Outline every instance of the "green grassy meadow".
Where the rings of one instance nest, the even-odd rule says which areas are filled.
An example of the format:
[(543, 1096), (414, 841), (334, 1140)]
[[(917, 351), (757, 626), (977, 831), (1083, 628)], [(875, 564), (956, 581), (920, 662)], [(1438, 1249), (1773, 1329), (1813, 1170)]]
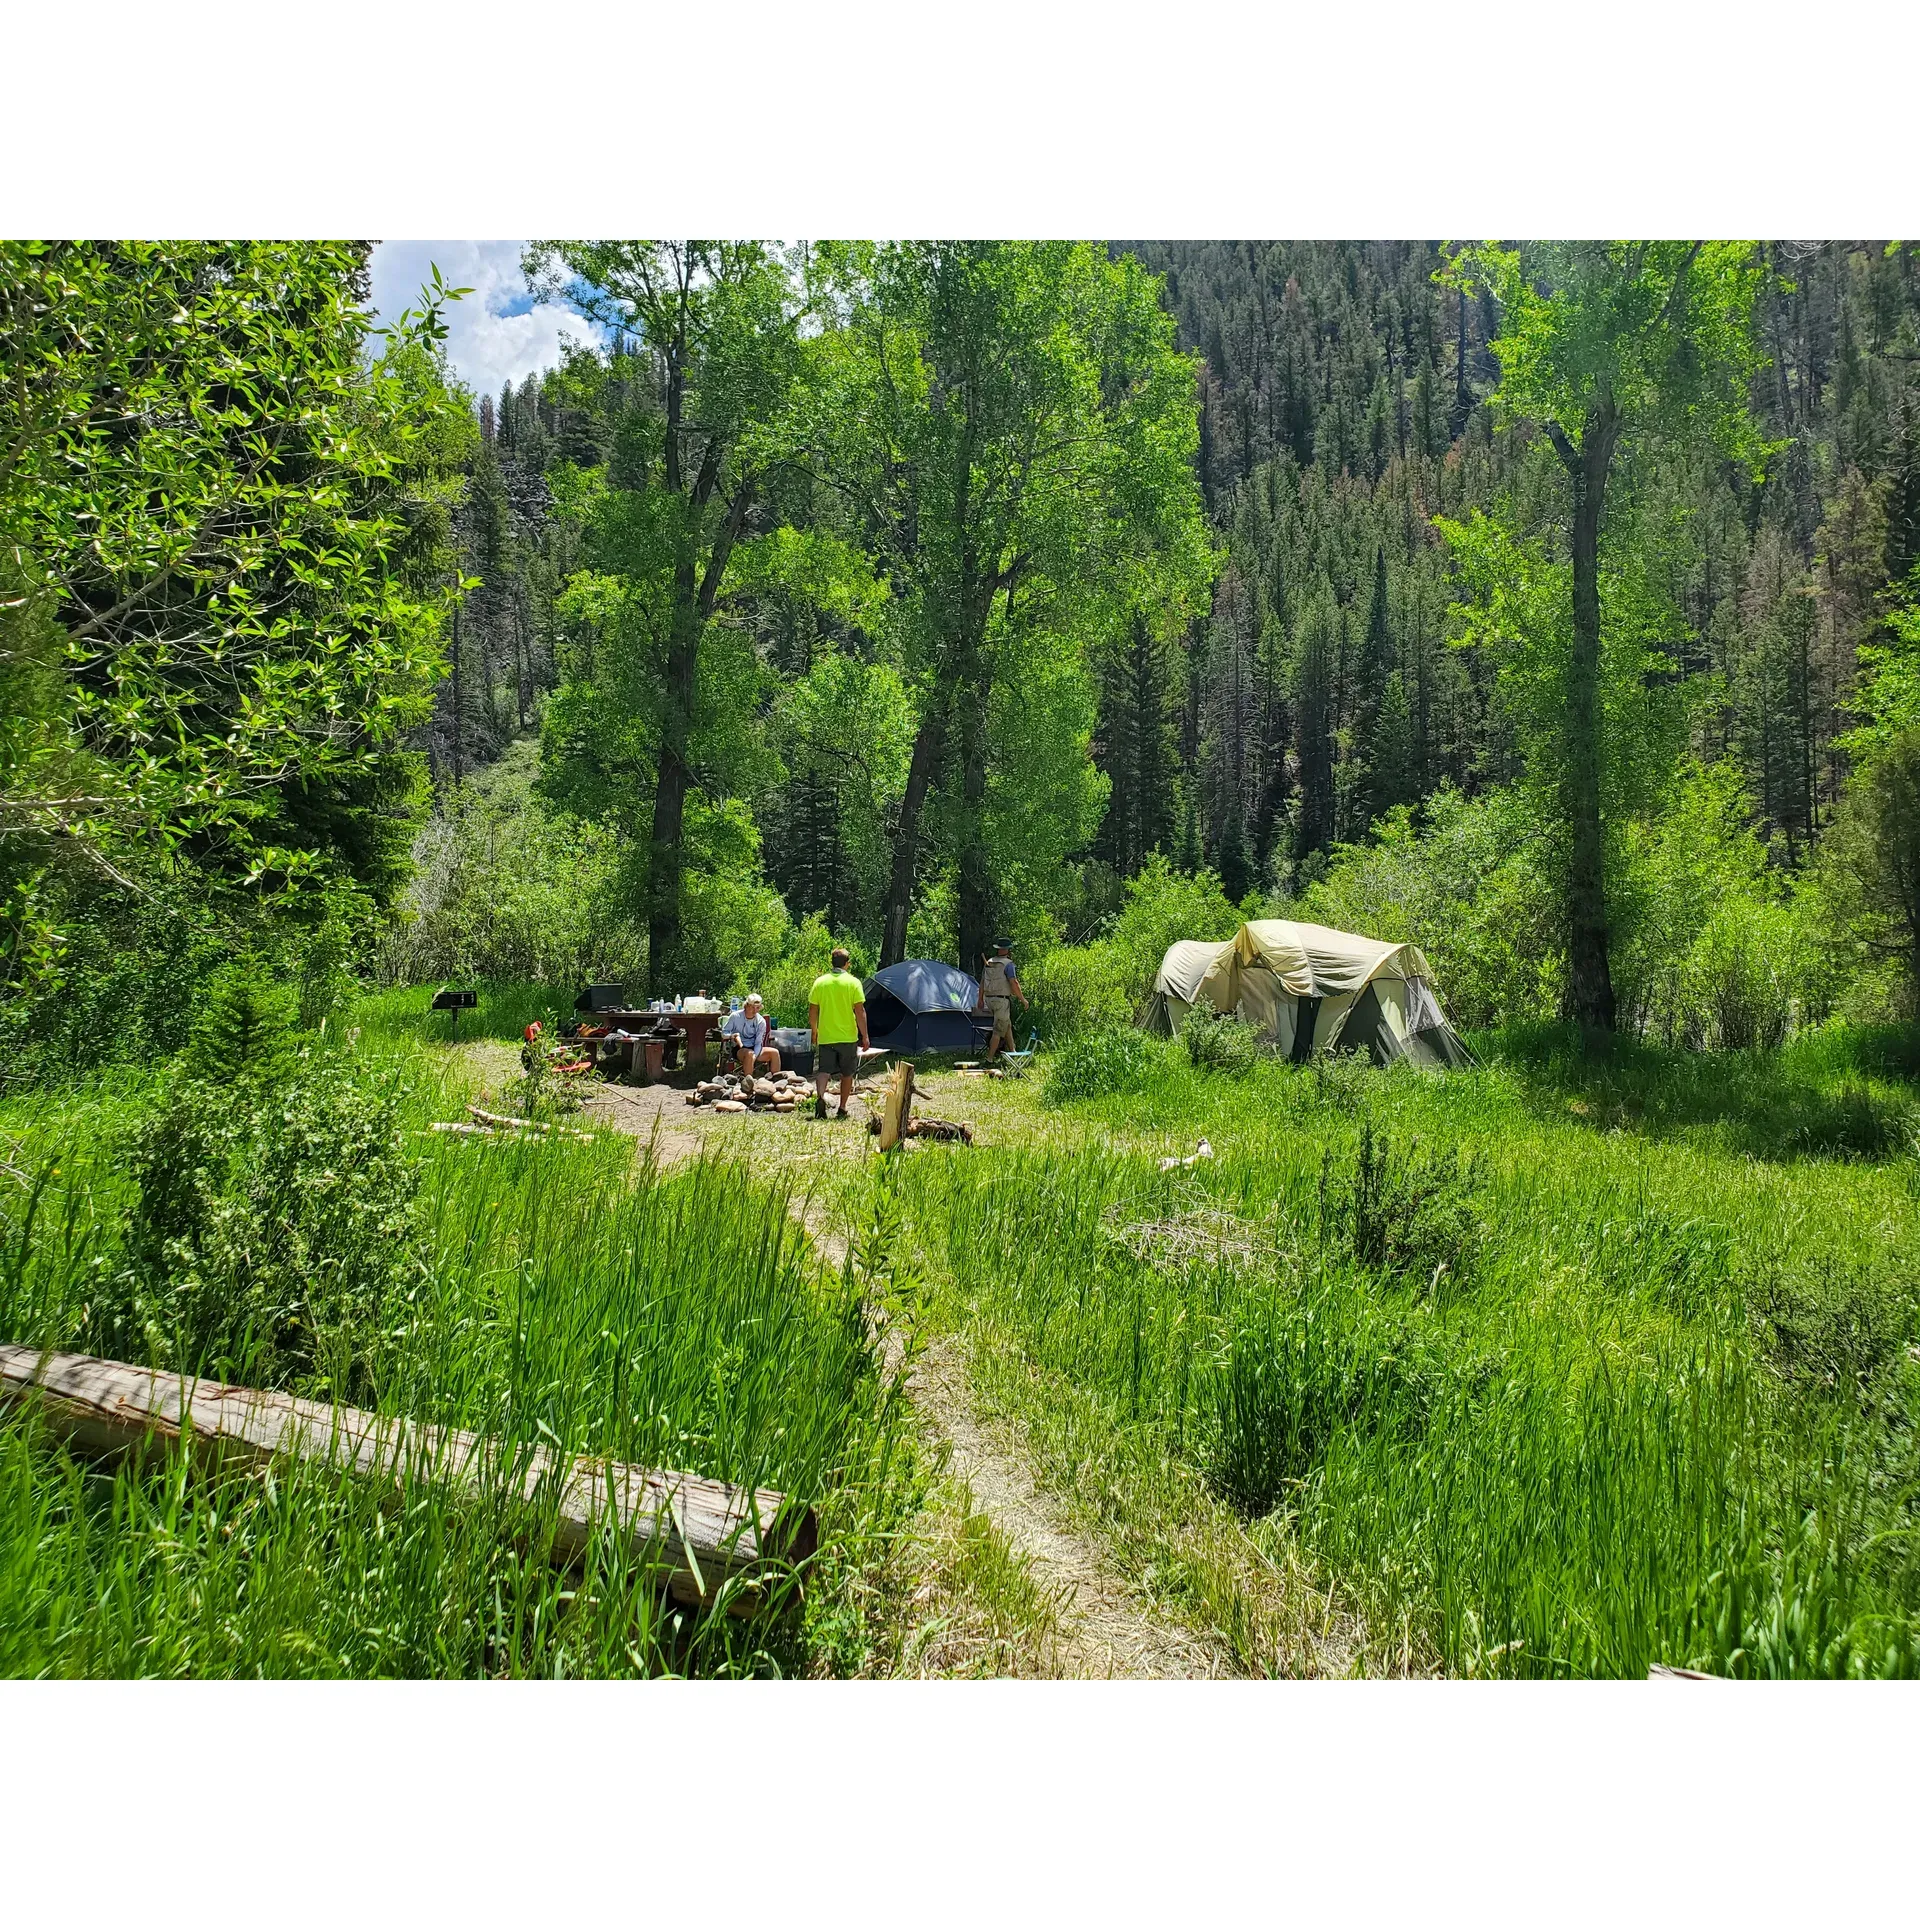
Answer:
[[(627, 1135), (512, 1144), (430, 1131), (477, 1090), (418, 992), (365, 996), (328, 1039), (379, 1113), (409, 1197), (393, 1273), (342, 1359), (195, 1337), (206, 1369), (533, 1442), (780, 1488), (819, 1507), (823, 1543), (803, 1603), (742, 1620), (666, 1606), (607, 1539), (573, 1572), (549, 1566), (536, 1514), (420, 1481), (392, 1497), (316, 1466), (216, 1478), (178, 1458), (110, 1471), (73, 1460), (18, 1413), (0, 1420), (0, 1672), (18, 1675), (558, 1675), (1029, 1671), (1055, 1616), (980, 1516), (935, 1490), (881, 1351), (889, 1311), (961, 1346), (981, 1409), (1019, 1434), (1039, 1473), (1154, 1604), (1215, 1637), (1241, 1671), (1636, 1677), (1657, 1661), (1747, 1677), (1912, 1675), (1920, 1664), (1920, 1099), (1911, 1035), (1832, 1029), (1768, 1054), (1704, 1057), (1622, 1046), (1594, 1060), (1549, 1028), (1481, 1037), (1482, 1069), (1448, 1076), (1272, 1061), (1208, 1071), (1180, 1043), (1102, 1035), (999, 1084), (928, 1072), (933, 1109), (975, 1121), (973, 1149), (917, 1144), (884, 1168), (843, 1130), (717, 1118), (710, 1151), (664, 1169)], [(134, 1142), (167, 1078), (126, 1072), (0, 1104), (15, 1169), (0, 1200), (0, 1339), (96, 1351), (130, 1338), (106, 1310), (134, 1246)], [(802, 1188), (838, 1207), (856, 1257), (824, 1262), (792, 1218)], [(537, 989), (490, 995), (470, 1037), (508, 1038), (557, 1009)], [(901, 1541), (930, 1525), (950, 1550), (936, 1577), (901, 1578)], [(978, 1659), (915, 1650), (969, 1610)]]
[[(933, 1273), (933, 1313), (972, 1344), (980, 1377), (1095, 1516), (1125, 1535), (1155, 1476), (1186, 1475), (1276, 1552), (1301, 1552), (1366, 1621), (1365, 1671), (1420, 1664), (1457, 1674), (1641, 1676), (1654, 1661), (1737, 1675), (1911, 1675), (1920, 1661), (1920, 1347), (1920, 1145), (1910, 1043), (1903, 1036), (1826, 1034), (1770, 1055), (1704, 1058), (1625, 1048), (1594, 1064), (1546, 1032), (1485, 1040), (1482, 1071), (1446, 1076), (1261, 1061), (1239, 1076), (1194, 1070), (1179, 1046), (1122, 1037), (1053, 1072), (1086, 1092), (1050, 1106), (1045, 1082), (994, 1090), (1019, 1117), (997, 1150), (915, 1156), (901, 1184)], [(1224, 1627), (1255, 1671), (1287, 1666), (1218, 1606), (1218, 1567), (1167, 1533), (1156, 1551), (1163, 1578)], [(1215, 1157), (1161, 1173), (1205, 1136)]]
[[(670, 1608), (622, 1565), (620, 1542), (605, 1538), (587, 1566), (563, 1574), (548, 1565), (539, 1516), (421, 1482), (395, 1500), (319, 1466), (213, 1479), (181, 1460), (109, 1473), (40, 1442), (30, 1415), (0, 1421), (0, 1671), (12, 1674), (385, 1675), (803, 1672), (824, 1657), (808, 1636), (823, 1620), (846, 1640), (851, 1590), (919, 1495), (897, 1393), (881, 1379), (874, 1320), (851, 1273), (826, 1271), (790, 1217), (782, 1190), (705, 1159), (663, 1175), (622, 1135), (521, 1144), (429, 1133), (432, 1116), (458, 1113), (467, 1089), (428, 1048), (381, 1032), (379, 1007), (365, 1009), (361, 1073), (396, 1081), (398, 1131), (414, 1178), (415, 1252), (362, 1346), (372, 1353), (356, 1402), (524, 1442), (695, 1471), (817, 1503), (824, 1540), (806, 1608), (766, 1607), (750, 1620)], [(5, 1102), (0, 1128), (23, 1148), (0, 1270), (0, 1339), (97, 1351), (103, 1278), (125, 1259), (126, 1141), (152, 1089), (120, 1086)], [(269, 1385), (255, 1365), (201, 1359), (207, 1369)]]

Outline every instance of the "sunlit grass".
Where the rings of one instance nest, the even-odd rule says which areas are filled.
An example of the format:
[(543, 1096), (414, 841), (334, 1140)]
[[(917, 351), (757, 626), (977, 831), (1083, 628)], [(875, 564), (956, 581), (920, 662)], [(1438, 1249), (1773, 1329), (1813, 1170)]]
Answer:
[[(903, 1191), (937, 1271), (935, 1314), (986, 1352), (1043, 1431), (1068, 1399), (1095, 1399), (1116, 1438), (1106, 1453), (1186, 1464), (1260, 1528), (1279, 1524), (1365, 1612), (1374, 1648), (1413, 1648), (1461, 1673), (1631, 1674), (1658, 1660), (1739, 1673), (1909, 1673), (1920, 1659), (1919, 1368), (1912, 1359), (1920, 1201), (1900, 1048), (1824, 1037), (1766, 1060), (1702, 1062), (1630, 1048), (1600, 1063), (1518, 1042), (1483, 1073), (1444, 1076), (1263, 1064), (1241, 1077), (1196, 1073), (1168, 1046), (1124, 1088), (1047, 1113), (1028, 1088), (996, 1087), (969, 1110), (997, 1118), (995, 1151), (917, 1155)], [(1466, 1157), (1478, 1168), (1471, 1239), (1433, 1274), (1364, 1265), (1328, 1222), (1327, 1187), (1351, 1180), (1364, 1138)], [(1204, 1136), (1215, 1158), (1163, 1175), (1156, 1161)]]
[[(389, 1307), (375, 1410), (777, 1490), (821, 1510), (824, 1542), (808, 1603), (743, 1620), (668, 1608), (609, 1536), (585, 1568), (556, 1571), (542, 1547), (542, 1518), (503, 1496), (464, 1497), (424, 1480), (392, 1496), (314, 1465), (216, 1481), (178, 1459), (110, 1472), (84, 1466), (36, 1437), (31, 1417), (0, 1416), (0, 1671), (18, 1673), (449, 1674), (797, 1671), (815, 1663), (809, 1616), (836, 1614), (836, 1593), (885, 1552), (919, 1494), (897, 1392), (881, 1375), (875, 1329), (855, 1281), (821, 1267), (778, 1189), (706, 1160), (660, 1177), (629, 1140), (524, 1142), (431, 1134), (425, 1122), (463, 1097), (459, 1075), (419, 1062), (400, 1106), (409, 1149), (421, 1163), (422, 1260), (411, 1284)], [(56, 1346), (84, 1344), (87, 1302), (114, 1261), (130, 1191), (117, 1163), (143, 1094), (97, 1089), (7, 1102), (0, 1115), (26, 1178), (10, 1182), (0, 1249), (0, 1338)], [(404, 1048), (367, 1070), (402, 1072)]]

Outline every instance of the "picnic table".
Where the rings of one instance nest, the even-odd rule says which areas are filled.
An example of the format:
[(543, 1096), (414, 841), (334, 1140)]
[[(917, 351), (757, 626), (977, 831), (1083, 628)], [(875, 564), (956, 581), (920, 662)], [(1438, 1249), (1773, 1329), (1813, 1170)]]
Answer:
[(608, 1028), (608, 1032), (594, 1039), (597, 1065), (643, 1079), (665, 1077), (661, 1064), (649, 1062), (649, 1044), (665, 1022), (683, 1034), (686, 1067), (704, 1071), (714, 1033), (725, 1015), (717, 1012), (656, 1011), (634, 1008), (614, 1008), (595, 1012), (591, 1024)]

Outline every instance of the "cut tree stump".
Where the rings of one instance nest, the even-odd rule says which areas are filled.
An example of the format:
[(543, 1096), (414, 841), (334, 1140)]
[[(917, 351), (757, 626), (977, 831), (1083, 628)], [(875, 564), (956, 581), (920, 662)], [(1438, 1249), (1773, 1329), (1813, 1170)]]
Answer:
[(819, 1539), (815, 1512), (774, 1490), (748, 1490), (687, 1474), (649, 1470), (608, 1459), (566, 1457), (546, 1446), (509, 1447), (466, 1431), (377, 1416), (366, 1411), (77, 1355), (0, 1344), (0, 1402), (36, 1404), (48, 1432), (85, 1456), (108, 1460), (172, 1443), (189, 1424), (197, 1453), (252, 1464), (285, 1456), (334, 1464), (370, 1480), (442, 1479), (472, 1494), (503, 1487), (529, 1503), (545, 1497), (556, 1503), (550, 1554), (557, 1565), (578, 1564), (609, 1511), (628, 1537), (639, 1571), (665, 1584), (672, 1599), (690, 1606), (711, 1606), (731, 1580), (727, 1611), (752, 1614), (765, 1598), (762, 1588), (811, 1558)]
[(902, 1061), (894, 1068), (879, 1116), (878, 1147), (883, 1154), (894, 1149), (906, 1131), (910, 1115), (914, 1083), (914, 1069), (911, 1061)]

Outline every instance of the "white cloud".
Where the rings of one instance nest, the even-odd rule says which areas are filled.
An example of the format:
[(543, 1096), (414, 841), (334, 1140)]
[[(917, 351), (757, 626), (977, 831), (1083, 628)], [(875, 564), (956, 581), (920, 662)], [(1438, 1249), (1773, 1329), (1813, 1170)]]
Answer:
[(557, 306), (532, 305), (520, 269), (521, 241), (384, 241), (376, 247), (371, 261), (372, 304), (381, 324), (417, 302), (418, 291), (436, 263), (447, 285), (472, 287), (473, 291), (446, 308), (449, 359), (455, 374), (477, 392), (497, 392), (502, 384), (559, 364), (563, 339), (585, 343), (597, 339), (596, 329), (578, 315)]

